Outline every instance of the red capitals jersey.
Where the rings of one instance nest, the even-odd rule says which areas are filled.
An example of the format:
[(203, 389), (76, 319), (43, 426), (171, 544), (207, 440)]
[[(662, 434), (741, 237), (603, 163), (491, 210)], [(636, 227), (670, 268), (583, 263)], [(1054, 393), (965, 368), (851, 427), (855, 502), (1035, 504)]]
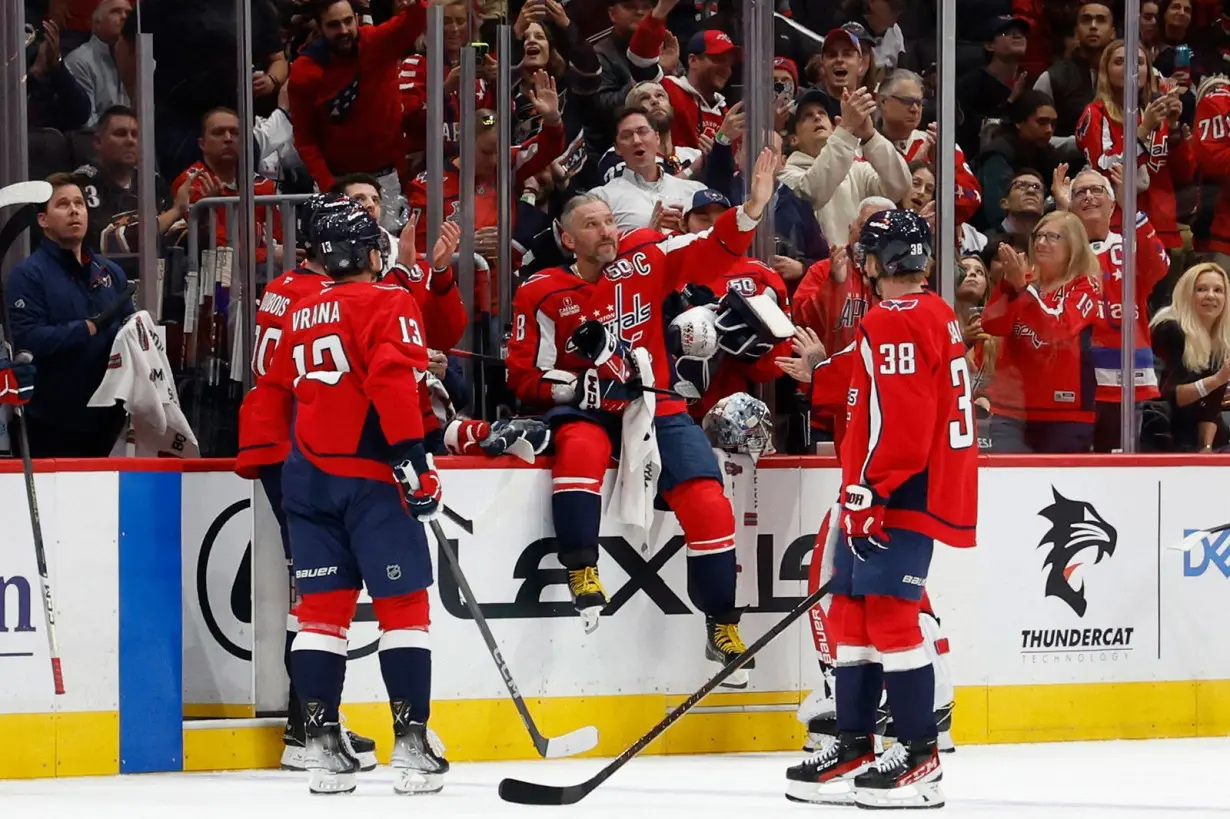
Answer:
[[(1171, 154), (1168, 123), (1164, 122), (1149, 135), (1148, 143), (1140, 147), (1137, 159), (1138, 167), (1144, 168), (1149, 176), (1149, 186), (1137, 193), (1137, 211), (1149, 214), (1165, 247), (1176, 248), (1183, 244), (1178, 230), (1177, 211), (1173, 177), (1178, 175), (1180, 182), (1191, 181), (1191, 150), (1182, 141)], [(1076, 127), (1076, 140), (1092, 168), (1106, 176), (1110, 167), (1123, 163), (1123, 123), (1111, 119), (1102, 100), (1095, 100), (1085, 110)], [(1111, 229), (1121, 230), (1121, 209), (1115, 208)], [(1176, 173), (1172, 176), (1172, 163), (1176, 166)]]
[[(196, 161), (185, 170), (172, 182), (171, 191), (173, 197), (193, 172), (197, 173), (189, 198), (189, 203), (194, 204), (204, 197), (206, 180), (210, 179), (221, 188), (215, 195), (220, 197), (237, 196), (239, 191), (235, 185), (222, 182), (202, 161)], [(257, 244), (256, 255), (257, 261), (264, 262), (266, 258), (265, 235), (265, 224), (268, 211), (265, 207), (257, 206), (253, 239)], [(217, 247), (232, 246), (228, 236), (226, 212), (224, 208), (215, 208), (210, 211), (214, 226)], [(270, 196), (278, 193), (275, 181), (257, 174), (254, 178), (253, 191), (255, 196)], [(278, 242), (282, 241), (281, 219), (275, 219), (273, 226), (274, 239)]]
[(399, 76), (402, 60), (425, 29), (426, 8), (414, 1), (399, 15), (380, 25), (359, 27), (354, 54), (340, 56), (331, 52), (323, 37), (310, 41), (292, 63), (287, 92), (296, 148), (309, 172), (321, 190), (329, 190), (336, 176), (360, 172), (371, 173), (397, 167), (404, 183), (406, 176), (406, 141), (402, 126), (402, 103), (399, 92)]
[[(955, 146), (954, 165), (956, 186), (955, 215), (959, 224), (971, 220), (982, 204), (982, 193), (977, 178), (970, 167), (960, 146)], [(923, 149), (928, 143), (926, 132), (915, 130), (906, 142), (897, 144), (907, 162), (911, 164), (918, 160), (930, 161), (930, 156), (923, 156)]]
[(828, 352), (832, 353), (847, 346), (854, 341), (857, 327), (873, 301), (872, 291), (852, 261), (848, 263), (845, 277), (840, 281), (832, 275), (831, 259), (823, 259), (812, 265), (806, 272), (795, 291), (793, 301), (793, 318), (795, 323), (808, 327), (816, 332)]
[(385, 274), (383, 282), (397, 284), (410, 291), (419, 305), (423, 316), (424, 341), (430, 349), (447, 350), (455, 346), (463, 336), (467, 320), (465, 308), (451, 268), (433, 273), (424, 258), (409, 269), (397, 263)]
[[(1096, 401), (1119, 403), (1121, 398), (1121, 380), (1123, 245), (1122, 235), (1112, 233), (1104, 240), (1091, 242), (1091, 246), (1098, 258), (1102, 271), (1101, 293), (1102, 299), (1101, 310), (1104, 320), (1095, 325), (1092, 341), (1092, 352), (1096, 381)], [(1148, 323), (1148, 297), (1156, 285), (1168, 275), (1170, 262), (1166, 249), (1153, 229), (1148, 217), (1143, 212), (1137, 213), (1134, 354), (1135, 401), (1159, 397), (1159, 393)]]
[[(417, 156), (426, 150), (427, 134), (427, 59), (425, 54), (413, 54), (403, 60), (399, 71), (399, 86), (404, 116), (404, 129), (407, 136), (409, 151)], [(444, 121), (441, 126), (444, 142), (444, 153), (447, 158), (459, 154), (461, 101), (459, 92), (455, 91), (444, 98)], [(497, 106), (494, 89), (479, 77), (475, 79), (475, 108), (494, 110)], [(446, 76), (453, 66), (445, 65), (444, 70)]]
[(427, 369), (428, 358), (422, 337), (420, 309), (412, 296), (400, 286), (367, 282), (332, 283), (317, 294), (304, 298), (289, 311), (282, 325), (283, 336), (261, 387), (269, 386), (274, 399), (267, 404), (271, 416), (289, 424), (294, 409), (293, 433), (296, 445), (309, 461), (331, 475), (395, 482), (390, 465), (396, 445), (424, 437), (421, 413), (405, 409), (420, 406), (418, 380)]
[(1099, 286), (1088, 276), (1079, 276), (1056, 290), (1042, 295), (1033, 284), (1018, 292), (1005, 280), (996, 286), (981, 317), (983, 332), (1001, 337), (994, 376), (986, 391), (994, 414), (1029, 421), (1063, 421), (1089, 423), (1094, 421), (1095, 380), (1092, 353), (1092, 339), (1095, 326), (1101, 319)]
[[(711, 379), (709, 387), (700, 400), (688, 406), (689, 414), (698, 421), (721, 399), (737, 392), (751, 392), (755, 384), (770, 382), (781, 376), (781, 370), (773, 361), (778, 357), (790, 357), (792, 353), (791, 340), (783, 340), (772, 350), (753, 361), (747, 361), (724, 355)], [(786, 314), (790, 313), (789, 300), (784, 282), (776, 271), (756, 259), (744, 258), (727, 268), (725, 272), (701, 283), (710, 287), (719, 299), (729, 290), (735, 290), (749, 297), (772, 291), (778, 304)]]
[(290, 445), (288, 427), (281, 423), (270, 425), (261, 422), (267, 415), (259, 406), (270, 397), (268, 388), (260, 389), (282, 335), (282, 324), (285, 317), (300, 301), (319, 292), (332, 282), (330, 278), (303, 268), (295, 268), (267, 284), (262, 294), (255, 318), (254, 348), (251, 363), (254, 387), (244, 399), (240, 409), (239, 430), (239, 449), (235, 470), (238, 475), (250, 479), (258, 477), (258, 467), (282, 463), (289, 453)]
[[(593, 364), (566, 351), (569, 336), (585, 321), (595, 319), (603, 322), (632, 348), (644, 348), (651, 355), (655, 385), (666, 388), (671, 382), (671, 366), (667, 356), (660, 305), (667, 294), (689, 281), (706, 281), (739, 260), (750, 246), (755, 226), (741, 230), (742, 209), (731, 209), (720, 217), (712, 228), (699, 234), (684, 234), (661, 240), (661, 234), (643, 228), (621, 238), (619, 258), (604, 268), (603, 276), (593, 284), (583, 280), (570, 268), (553, 268), (534, 275), (519, 287), (513, 303), (513, 331), (506, 360), (509, 386), (522, 402), (540, 407), (552, 405), (552, 379), (558, 380), (560, 373), (581, 373)], [(657, 416), (684, 413), (683, 400), (658, 396)]]
[(977, 427), (962, 333), (952, 307), (931, 291), (880, 302), (869, 310), (858, 330), (858, 358), (849, 387), (847, 427), (841, 454), (843, 484), (864, 484), (888, 499), (884, 526), (912, 530), (954, 547), (975, 546), (977, 513)]
[(1196, 249), (1202, 251), (1230, 254), (1230, 84), (1217, 84), (1204, 94), (1197, 103), (1195, 117), (1196, 159), (1205, 183), (1216, 185), (1218, 189), (1208, 239), (1197, 240)]

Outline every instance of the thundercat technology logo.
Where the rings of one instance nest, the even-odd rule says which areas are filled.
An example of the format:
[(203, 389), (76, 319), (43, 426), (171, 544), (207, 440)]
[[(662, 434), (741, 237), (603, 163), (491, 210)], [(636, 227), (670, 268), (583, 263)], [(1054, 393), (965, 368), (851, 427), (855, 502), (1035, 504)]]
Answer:
[(1043, 564), (1048, 570), (1044, 592), (1045, 596), (1054, 596), (1068, 604), (1078, 616), (1083, 617), (1087, 608), (1084, 581), (1077, 588), (1072, 581), (1073, 574), (1081, 565), (1096, 564), (1113, 556), (1117, 542), (1117, 531), (1087, 502), (1069, 499), (1052, 487), (1054, 502), (1037, 513), (1053, 524), (1037, 546), (1049, 548)]

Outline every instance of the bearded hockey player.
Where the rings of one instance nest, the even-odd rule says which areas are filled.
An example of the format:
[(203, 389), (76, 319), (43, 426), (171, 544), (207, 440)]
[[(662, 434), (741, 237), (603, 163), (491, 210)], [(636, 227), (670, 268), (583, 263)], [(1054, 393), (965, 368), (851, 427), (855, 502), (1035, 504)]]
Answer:
[(309, 788), (314, 793), (353, 792), (360, 763), (338, 720), (347, 651), (347, 634), (362, 586), (367, 586), (382, 633), (378, 655), (392, 710), (395, 742), (391, 759), (396, 793), (438, 792), (449, 766), (437, 737), (425, 727), (430, 713), (431, 669), (428, 591), (434, 577), (422, 522), (438, 515), (441, 498), (440, 481), (424, 445), (417, 384), (429, 363), (419, 307), (412, 295), (399, 286), (378, 283), (384, 234), (367, 213), (357, 208), (317, 219), (313, 231), (318, 257), (333, 282), (299, 301), (283, 320), (281, 339), (261, 387), (273, 396), (258, 407), (269, 412), (272, 425), (293, 426), (290, 452), (283, 468), (283, 497), (300, 600), (297, 608), (300, 630), (291, 649), (292, 679), (303, 706)]
[(773, 187), (773, 155), (767, 151), (758, 159), (747, 203), (719, 217), (711, 231), (665, 239), (651, 231), (635, 231), (620, 240), (612, 212), (602, 200), (587, 194), (570, 200), (561, 217), (562, 241), (577, 258), (572, 268), (552, 268), (527, 279), (515, 296), (513, 331), (507, 361), (509, 385), (524, 404), (547, 408), (555, 444), (552, 507), (559, 558), (567, 573), (571, 597), (588, 633), (608, 601), (597, 571), (603, 478), (618, 444), (621, 465), (609, 511), (631, 524), (648, 530), (656, 491), (676, 514), (687, 540), (689, 597), (707, 620), (706, 658), (722, 664), (744, 651), (735, 599), (734, 519), (711, 447), (679, 398), (644, 392), (643, 387), (662, 389), (672, 382), (661, 311), (663, 299), (689, 279), (711, 275), (735, 263), (747, 249)]
[[(864, 268), (880, 300), (861, 321), (856, 342), (858, 357), (848, 391), (849, 418), (841, 455), (844, 488), (838, 547), (834, 553), (833, 602), (828, 616), (836, 649), (837, 739), (820, 754), (787, 771), (787, 796), (793, 800), (883, 808), (929, 808), (943, 805), (934, 702), (935, 677), (918, 617), (935, 540), (957, 547), (974, 546), (977, 508), (977, 452), (972, 400), (961, 330), (951, 307), (924, 286), (931, 259), (931, 232), (921, 217), (911, 211), (895, 210), (878, 213), (865, 223), (858, 245), (866, 256)], [(898, 741), (877, 758), (875, 751), (876, 705), (885, 689)]]

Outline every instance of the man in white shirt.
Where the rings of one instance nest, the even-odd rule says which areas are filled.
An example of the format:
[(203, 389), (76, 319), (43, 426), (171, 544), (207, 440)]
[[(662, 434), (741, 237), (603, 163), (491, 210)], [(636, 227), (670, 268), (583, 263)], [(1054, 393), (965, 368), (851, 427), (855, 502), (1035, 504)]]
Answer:
[(132, 11), (131, 0), (101, 0), (93, 15), (93, 34), (89, 41), (66, 56), (64, 62), (69, 71), (90, 100), (92, 110), (85, 126), (94, 127), (103, 111), (115, 106), (130, 106), (129, 96), (120, 78), (112, 51), (122, 32), (127, 18)]
[(645, 108), (626, 108), (617, 117), (615, 123), (615, 149), (625, 165), (623, 171), (609, 182), (591, 191), (608, 205), (621, 233), (649, 226), (655, 221), (655, 215), (668, 214), (667, 220), (658, 219), (657, 227), (680, 230), (683, 213), (690, 208), (695, 192), (707, 189), (703, 183), (679, 178), (666, 173), (658, 162), (660, 139)]

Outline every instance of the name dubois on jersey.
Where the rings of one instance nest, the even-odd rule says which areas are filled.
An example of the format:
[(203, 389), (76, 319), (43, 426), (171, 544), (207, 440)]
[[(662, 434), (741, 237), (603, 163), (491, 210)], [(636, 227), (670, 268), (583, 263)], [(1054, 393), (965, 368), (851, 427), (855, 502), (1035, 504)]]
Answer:
[(291, 300), (285, 296), (270, 292), (266, 292), (262, 298), (259, 310), (266, 313), (280, 317), (284, 315), (291, 303)]

